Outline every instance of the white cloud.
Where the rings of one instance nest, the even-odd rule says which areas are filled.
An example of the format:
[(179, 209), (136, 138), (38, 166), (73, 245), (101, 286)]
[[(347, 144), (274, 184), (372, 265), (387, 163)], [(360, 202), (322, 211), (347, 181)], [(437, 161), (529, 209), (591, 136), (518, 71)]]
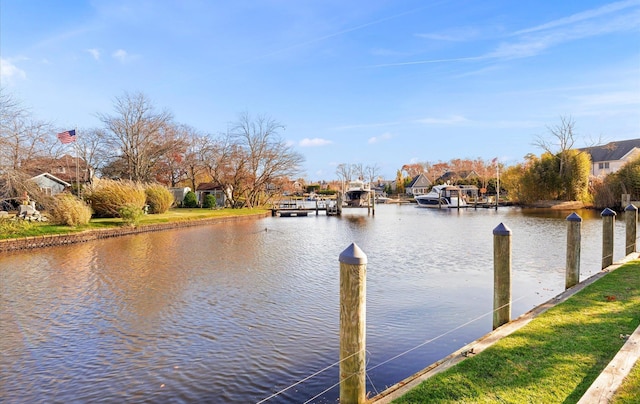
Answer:
[(480, 37), (480, 33), (477, 29), (469, 27), (458, 28), (452, 29), (444, 33), (423, 33), (415, 34), (416, 37), (431, 40), (437, 41), (458, 42), (464, 42), (476, 39)]
[(310, 138), (306, 138), (302, 140), (301, 140), (299, 144), (302, 147), (313, 147), (324, 146), (334, 143), (331, 141), (326, 139), (318, 138), (308, 139)]
[(2, 82), (10, 82), (15, 79), (26, 79), (26, 73), (11, 62), (10, 60), (6, 59), (0, 58), (0, 78)]
[(513, 35), (519, 35), (527, 33), (536, 32), (555, 28), (573, 24), (579, 22), (596, 18), (612, 13), (623, 10), (630, 7), (636, 7), (640, 5), (639, 0), (628, 0), (614, 3), (608, 4), (598, 8), (588, 10), (562, 18), (534, 27), (518, 31)]
[[(87, 52), (89, 52), (95, 60), (100, 60), (100, 51), (97, 49), (93, 48), (91, 49), (87, 49)], [(114, 56), (115, 58), (115, 55)]]
[(457, 124), (466, 123), (470, 121), (462, 116), (455, 115), (447, 118), (426, 118), (417, 120), (416, 122), (425, 124), (434, 125), (453, 125)]
[(128, 53), (125, 50), (121, 49), (117, 49), (112, 55), (112, 57), (118, 60), (123, 63), (127, 61), (129, 57)]
[(387, 140), (391, 139), (393, 136), (391, 133), (387, 132), (379, 136), (375, 136), (368, 139), (368, 143), (371, 144), (378, 143)]

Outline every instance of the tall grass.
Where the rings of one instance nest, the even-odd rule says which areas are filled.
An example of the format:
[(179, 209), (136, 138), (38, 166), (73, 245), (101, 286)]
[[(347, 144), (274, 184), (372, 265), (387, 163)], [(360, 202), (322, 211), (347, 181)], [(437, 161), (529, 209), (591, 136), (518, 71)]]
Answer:
[(99, 179), (85, 190), (85, 198), (90, 204), (96, 217), (119, 217), (121, 208), (125, 206), (134, 206), (142, 210), (146, 202), (146, 196), (144, 186), (138, 183), (129, 181), (117, 181), (105, 179)]
[(85, 202), (68, 193), (64, 193), (56, 196), (53, 208), (50, 212), (51, 219), (53, 223), (71, 226), (87, 225), (92, 217), (92, 210)]
[(174, 201), (174, 197), (172, 193), (164, 186), (160, 184), (150, 184), (145, 187), (146, 201), (147, 205), (149, 205), (149, 213), (154, 214), (159, 214), (167, 212), (173, 203)]

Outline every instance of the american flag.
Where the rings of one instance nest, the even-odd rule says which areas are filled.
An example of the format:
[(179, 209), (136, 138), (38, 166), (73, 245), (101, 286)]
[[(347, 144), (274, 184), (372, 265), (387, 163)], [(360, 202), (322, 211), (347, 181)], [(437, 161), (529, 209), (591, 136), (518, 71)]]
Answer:
[(58, 139), (60, 140), (62, 144), (66, 144), (71, 143), (76, 141), (76, 135), (75, 130), (70, 130), (68, 131), (62, 132), (57, 134)]

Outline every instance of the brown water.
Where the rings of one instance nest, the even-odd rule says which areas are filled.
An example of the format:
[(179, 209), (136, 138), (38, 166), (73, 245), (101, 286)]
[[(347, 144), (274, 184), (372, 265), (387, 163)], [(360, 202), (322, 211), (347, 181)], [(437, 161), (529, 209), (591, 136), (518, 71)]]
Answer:
[[(336, 366), (309, 378), (338, 361), (339, 253), (354, 241), (368, 254), (367, 315), (368, 389), (375, 394), (491, 330), (492, 316), (492, 231), (501, 221), (513, 231), (513, 317), (563, 291), (567, 212), (555, 213), (526, 212), (518, 209), (447, 211), (421, 209), (410, 206), (381, 205), (373, 217), (366, 217), (366, 210), (348, 210), (343, 217), (272, 218), (137, 235), (0, 256), (0, 396), (3, 402), (258, 402), (308, 377), (305, 381), (273, 397), (266, 402), (335, 402), (339, 394)], [(583, 211), (582, 279), (600, 270), (602, 224), (598, 212)], [(624, 224), (621, 216), (616, 224), (616, 260), (624, 256)]]

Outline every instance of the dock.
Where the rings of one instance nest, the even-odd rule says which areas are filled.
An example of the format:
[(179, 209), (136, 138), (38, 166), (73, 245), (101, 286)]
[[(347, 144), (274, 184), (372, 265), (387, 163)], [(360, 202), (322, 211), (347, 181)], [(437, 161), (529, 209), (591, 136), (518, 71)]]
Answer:
[(320, 212), (324, 212), (327, 216), (339, 215), (339, 210), (336, 201), (319, 201), (315, 200), (315, 207), (309, 207), (304, 204), (305, 201), (300, 201), (301, 203), (297, 201), (288, 201), (280, 203), (272, 208), (271, 207), (272, 217), (280, 216), (281, 217), (303, 217), (308, 216), (309, 213), (315, 213), (317, 217)]
[[(322, 199), (313, 201), (293, 200), (279, 202), (271, 208), (271, 213), (272, 217), (280, 216), (281, 217), (305, 217), (314, 212), (317, 217), (320, 212), (324, 212), (327, 216), (341, 216), (343, 209), (358, 208), (363, 208), (368, 210), (371, 214), (375, 215), (375, 201), (370, 197), (368, 206), (343, 206), (342, 194), (338, 194), (337, 199)], [(312, 204), (315, 201), (315, 207), (309, 207), (308, 204)]]

